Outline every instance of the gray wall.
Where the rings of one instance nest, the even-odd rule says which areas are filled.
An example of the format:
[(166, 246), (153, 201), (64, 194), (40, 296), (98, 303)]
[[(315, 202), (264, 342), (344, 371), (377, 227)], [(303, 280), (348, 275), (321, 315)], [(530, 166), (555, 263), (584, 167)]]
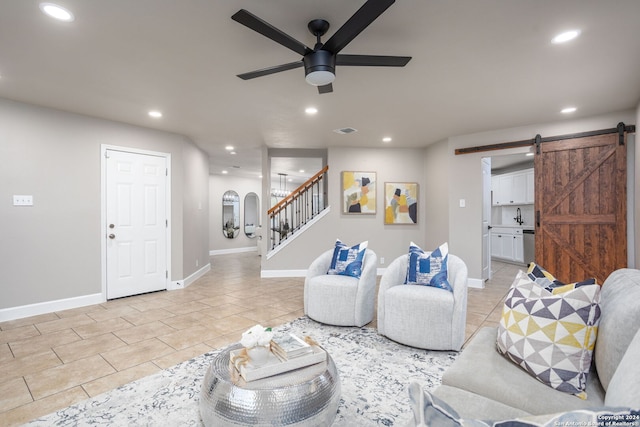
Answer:
[[(460, 155), (455, 156), (454, 149), (534, 138), (539, 132), (543, 137), (612, 128), (620, 121), (634, 125), (640, 118), (640, 105), (637, 111), (631, 110), (584, 119), (562, 121), (452, 137), (420, 149), (372, 149), (330, 148), (328, 160), (329, 168), (329, 201), (331, 212), (307, 232), (301, 234), (289, 245), (268, 260), (263, 255), (262, 270), (304, 270), (319, 253), (331, 247), (336, 238), (352, 244), (368, 239), (370, 247), (388, 263), (405, 252), (411, 239), (428, 250), (448, 240), (450, 252), (459, 256), (467, 263), (470, 278), (481, 279), (482, 257), (481, 238), (482, 180), (481, 157), (525, 153), (526, 148)], [(419, 225), (384, 226), (383, 219), (382, 187), (377, 186), (378, 212), (375, 216), (340, 215), (340, 173), (343, 169), (377, 171), (379, 184), (389, 181), (415, 181), (420, 183)], [(629, 242), (638, 259), (639, 233), (635, 233), (635, 237)], [(640, 162), (639, 150), (635, 150), (636, 177)], [(636, 187), (635, 216), (638, 225), (638, 191)], [(466, 208), (459, 208), (459, 199), (466, 199)]]
[[(622, 121), (626, 124), (635, 124), (636, 116), (635, 111), (630, 110), (586, 119), (572, 120), (507, 129), (448, 138), (448, 163), (449, 199), (449, 236), (450, 250), (465, 261), (469, 270), (469, 278), (480, 278), (482, 262), (481, 242), (482, 185), (481, 158), (498, 152), (454, 155), (455, 149), (460, 148), (534, 138), (537, 133), (544, 137), (611, 128), (615, 128), (618, 122)], [(525, 153), (529, 148), (501, 150), (500, 154)], [(466, 199), (466, 208), (457, 207), (460, 198)], [(433, 154), (432, 149), (427, 149), (427, 157)]]
[[(385, 264), (379, 267), (386, 267), (395, 257), (407, 252), (410, 242), (413, 241), (421, 246), (425, 245), (426, 209), (434, 208), (426, 196), (431, 191), (429, 183), (425, 183), (424, 164), (424, 149), (372, 149), (335, 147), (328, 150), (328, 203), (332, 210), (307, 232), (302, 233), (289, 245), (268, 260), (262, 256), (262, 269), (267, 270), (295, 270), (306, 269), (309, 265), (321, 252), (332, 248), (337, 238), (348, 244), (355, 244), (365, 240), (369, 240), (369, 248), (373, 249), (379, 257), (385, 257)], [(377, 197), (377, 215), (341, 214), (341, 171), (377, 171), (376, 193)], [(384, 212), (383, 187), (385, 182), (419, 182), (418, 217), (418, 225), (384, 225)]]
[[(195, 258), (208, 262), (208, 241), (199, 242), (200, 236), (208, 236), (208, 210), (206, 204), (208, 184), (208, 164), (206, 155), (183, 136), (0, 99), (0, 309), (101, 293), (101, 167), (100, 146), (104, 144), (170, 153), (172, 164), (172, 191), (171, 280), (180, 280), (195, 272)], [(14, 207), (11, 200), (14, 194), (34, 195), (34, 207)], [(205, 200), (204, 210), (195, 209), (196, 198)]]

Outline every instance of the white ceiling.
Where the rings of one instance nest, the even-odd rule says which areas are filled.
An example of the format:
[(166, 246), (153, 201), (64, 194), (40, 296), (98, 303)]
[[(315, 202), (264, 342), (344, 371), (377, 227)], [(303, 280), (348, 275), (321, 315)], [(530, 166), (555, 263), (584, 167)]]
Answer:
[[(323, 40), (327, 40), (365, 1), (361, 0), (134, 0), (59, 0), (77, 17), (73, 23), (55, 22), (40, 12), (37, 0), (0, 0), (0, 97), (186, 135), (211, 156), (211, 174), (228, 168), (230, 175), (258, 176), (260, 168), (261, 147), (294, 148), (322, 148), (331, 146), (378, 147), (423, 147), (449, 136), (566, 119), (558, 111), (569, 104), (579, 109), (572, 117), (584, 117), (636, 107), (640, 99), (640, 0), (402, 0), (395, 3), (341, 52), (347, 54), (411, 55), (413, 59), (403, 68), (338, 67), (333, 93), (321, 95), (305, 82), (302, 68), (247, 81), (236, 78), (236, 74), (299, 60), (299, 55), (231, 20), (231, 15), (243, 7), (312, 48), (315, 38), (307, 31), (307, 22), (317, 17), (330, 21), (331, 28)], [(581, 28), (582, 36), (566, 45), (552, 45), (549, 40), (560, 31)], [(331, 130), (346, 127), (358, 129), (357, 133), (342, 136)], [(151, 119), (146, 114), (151, 108), (163, 111), (162, 119)], [(307, 106), (316, 106), (320, 112), (311, 118), (303, 112)], [(230, 155), (223, 147), (234, 145), (237, 155)], [(380, 139), (390, 135), (394, 141), (385, 145)]]

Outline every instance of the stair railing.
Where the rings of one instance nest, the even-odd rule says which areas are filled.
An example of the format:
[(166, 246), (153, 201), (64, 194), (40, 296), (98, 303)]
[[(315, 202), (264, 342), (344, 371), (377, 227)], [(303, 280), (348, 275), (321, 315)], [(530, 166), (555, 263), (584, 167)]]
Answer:
[(325, 177), (329, 167), (325, 167), (279, 202), (268, 210), (269, 222), (271, 231), (270, 236), (270, 250), (275, 248), (298, 231), (313, 218), (326, 208), (326, 194), (324, 190), (323, 180)]

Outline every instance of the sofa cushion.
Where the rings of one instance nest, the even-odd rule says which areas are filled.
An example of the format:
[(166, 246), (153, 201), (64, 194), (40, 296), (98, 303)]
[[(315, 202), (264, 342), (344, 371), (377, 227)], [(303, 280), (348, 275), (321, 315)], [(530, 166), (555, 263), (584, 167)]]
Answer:
[(600, 385), (597, 375), (591, 372), (588, 378), (586, 390), (588, 396), (586, 400), (579, 399), (572, 395), (555, 390), (532, 378), (529, 374), (501, 355), (496, 350), (497, 328), (490, 328), (486, 327), (479, 330), (463, 350), (455, 363), (444, 372), (442, 380), (443, 384), (472, 392), (535, 415), (599, 406), (604, 405), (604, 391)]
[(601, 316), (594, 358), (600, 380), (605, 390), (608, 390), (609, 384), (632, 339), (640, 328), (640, 270), (634, 269), (619, 269), (610, 274), (602, 285), (601, 298)]
[(576, 395), (584, 399), (587, 378), (591, 365), (592, 356), (600, 313), (599, 305), (600, 285), (586, 285), (560, 293), (554, 294), (534, 282), (521, 270), (517, 275), (506, 298), (498, 330), (497, 348), (500, 352), (538, 380), (557, 390)]
[(617, 408), (605, 407), (589, 409), (575, 410), (567, 412), (538, 416), (532, 416), (486, 421), (475, 418), (463, 418), (446, 402), (414, 382), (409, 387), (409, 394), (413, 417), (407, 427), (542, 427), (619, 425), (636, 426), (640, 417), (640, 411), (627, 408)]
[(531, 414), (518, 408), (511, 407), (495, 400), (455, 387), (442, 384), (434, 390), (433, 395), (442, 400), (443, 400), (463, 418), (492, 419), (506, 419), (527, 416), (531, 416)]
[(359, 278), (362, 273), (363, 262), (366, 249), (368, 245), (368, 240), (350, 247), (337, 239), (335, 245), (334, 251), (329, 269), (327, 273), (329, 274), (344, 275)]
[(412, 241), (409, 248), (407, 272), (405, 284), (431, 286), (453, 292), (453, 289), (448, 281), (447, 272), (448, 250), (448, 245), (446, 242), (430, 253), (426, 253)]
[[(606, 406), (620, 406), (636, 408), (640, 409), (640, 369), (637, 362), (640, 361), (640, 330), (639, 330), (630, 344), (610, 382), (606, 393), (605, 402)], [(640, 420), (638, 420), (638, 425), (640, 425)]]

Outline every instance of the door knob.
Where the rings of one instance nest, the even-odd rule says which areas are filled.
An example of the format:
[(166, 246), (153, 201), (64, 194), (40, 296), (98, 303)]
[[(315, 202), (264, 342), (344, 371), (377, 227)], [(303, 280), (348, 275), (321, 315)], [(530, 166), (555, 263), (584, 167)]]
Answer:
[(109, 228), (112, 229), (116, 226), (113, 224), (109, 224)]
[(111, 239), (115, 239), (115, 234), (109, 234), (108, 238), (109, 237)]

